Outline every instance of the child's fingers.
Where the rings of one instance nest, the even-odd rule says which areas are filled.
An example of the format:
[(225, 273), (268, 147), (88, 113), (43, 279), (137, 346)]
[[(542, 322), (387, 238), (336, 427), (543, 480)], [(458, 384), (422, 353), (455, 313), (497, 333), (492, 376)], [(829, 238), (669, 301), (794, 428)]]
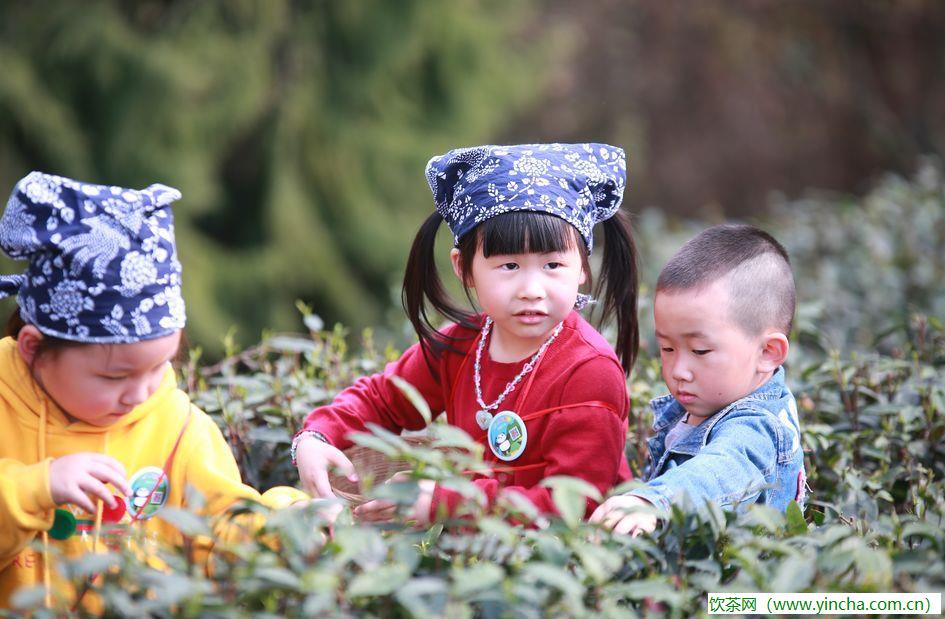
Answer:
[(102, 454), (94, 454), (94, 459), (95, 461), (106, 465), (113, 469), (123, 478), (127, 478), (127, 473), (124, 465), (115, 458)]
[(90, 514), (95, 514), (97, 510), (91, 499), (83, 492), (77, 488), (67, 493), (64, 503), (68, 504), (72, 504), (77, 506)]
[(88, 472), (91, 476), (100, 481), (111, 484), (123, 494), (123, 496), (127, 496), (131, 494), (131, 488), (124, 476), (116, 469), (103, 463), (96, 463), (96, 465), (90, 468)]
[[(113, 510), (116, 506), (116, 502), (114, 496), (102, 482), (91, 476), (79, 482), (79, 488), (87, 495), (93, 496), (102, 500)], [(94, 507), (89, 513), (96, 513)]]
[(619, 523), (629, 515), (625, 512), (618, 509), (611, 509), (601, 520), (601, 525), (605, 528), (615, 531)]
[(360, 519), (369, 522), (388, 521), (393, 518), (397, 505), (389, 501), (376, 499), (365, 503), (354, 510), (354, 515)]
[(605, 517), (611, 512), (609, 505), (605, 502), (597, 507), (590, 518), (588, 523), (594, 524), (598, 524), (604, 521)]
[(341, 475), (343, 475), (352, 482), (358, 482), (358, 477), (351, 461), (341, 452), (336, 450), (334, 453), (329, 453), (327, 456), (328, 461), (336, 468)]
[(614, 532), (620, 534), (627, 534), (634, 530), (637, 525), (636, 518), (631, 515), (625, 515), (613, 528)]
[(327, 470), (323, 468), (317, 468), (306, 476), (306, 480), (314, 492), (315, 496), (325, 498), (334, 498), (334, 494), (331, 487), (328, 475)]

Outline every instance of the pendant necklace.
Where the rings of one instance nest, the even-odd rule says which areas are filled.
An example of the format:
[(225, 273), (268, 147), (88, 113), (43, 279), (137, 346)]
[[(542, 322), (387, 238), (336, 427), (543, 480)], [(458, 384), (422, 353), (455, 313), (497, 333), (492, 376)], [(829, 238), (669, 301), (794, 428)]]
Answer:
[(532, 357), (524, 366), (518, 375), (513, 378), (494, 402), (487, 405), (483, 399), (481, 387), (481, 357), (493, 323), (492, 318), (487, 316), (481, 332), (481, 336), (476, 351), (474, 366), (474, 383), (477, 401), (480, 409), (476, 414), (477, 425), (484, 430), (488, 429), (493, 419), (493, 412), (516, 387), (521, 380), (534, 369), (536, 363), (545, 351), (561, 332), (563, 326), (563, 322), (558, 323), (548, 339), (543, 343)]

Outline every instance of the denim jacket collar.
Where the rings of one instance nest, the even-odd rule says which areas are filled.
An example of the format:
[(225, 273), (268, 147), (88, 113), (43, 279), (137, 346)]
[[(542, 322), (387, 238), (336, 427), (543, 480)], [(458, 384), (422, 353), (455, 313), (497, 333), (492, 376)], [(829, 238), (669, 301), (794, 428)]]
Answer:
[[(785, 369), (781, 365), (775, 372), (770, 379), (750, 394), (732, 403), (721, 409), (692, 430), (686, 437), (682, 439), (671, 448), (671, 452), (694, 455), (705, 445), (707, 436), (714, 426), (729, 412), (745, 402), (753, 400), (770, 400), (780, 398), (784, 387), (785, 375)], [(662, 435), (668, 432), (686, 413), (682, 405), (670, 394), (650, 401), (650, 406), (654, 414), (653, 432), (657, 436)]]

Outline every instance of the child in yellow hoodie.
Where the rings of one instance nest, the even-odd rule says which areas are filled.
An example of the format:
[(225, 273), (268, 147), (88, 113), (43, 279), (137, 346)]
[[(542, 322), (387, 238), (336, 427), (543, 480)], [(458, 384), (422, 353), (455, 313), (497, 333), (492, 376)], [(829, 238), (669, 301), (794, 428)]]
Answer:
[[(157, 183), (141, 190), (89, 184), (33, 171), (16, 185), (0, 222), (0, 246), (10, 257), (29, 261), (25, 274), (0, 277), (0, 298), (16, 294), (19, 310), (11, 318), (6, 338), (0, 340), (0, 544), (0, 609), (9, 607), (11, 595), (22, 586), (45, 584), (49, 604), (53, 587), (61, 598), (57, 604), (74, 604), (74, 593), (52, 585), (55, 574), (50, 547), (58, 544), (61, 554), (74, 555), (102, 548), (98, 541), (118, 543), (139, 526), (150, 536), (173, 541), (179, 537), (174, 529), (154, 516), (166, 507), (186, 507), (189, 486), (204, 496), (203, 514), (220, 514), (236, 501), (249, 498), (275, 508), (307, 497), (298, 490), (279, 488), (263, 495), (243, 484), (234, 458), (216, 424), (178, 388), (170, 361), (178, 354), (185, 315), (170, 204), (181, 197), (177, 190)], [(34, 550), (30, 542), (40, 536), (43, 551)]]

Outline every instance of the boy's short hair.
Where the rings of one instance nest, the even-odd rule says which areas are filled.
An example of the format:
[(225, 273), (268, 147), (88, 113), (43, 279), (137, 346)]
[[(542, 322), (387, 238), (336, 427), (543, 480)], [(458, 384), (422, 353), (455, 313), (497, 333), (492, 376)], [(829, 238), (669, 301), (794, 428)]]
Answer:
[(729, 277), (730, 306), (730, 319), (751, 336), (773, 327), (788, 335), (792, 326), (796, 302), (795, 282), (788, 254), (782, 245), (769, 234), (753, 226), (742, 224), (720, 224), (707, 229), (686, 243), (666, 264), (659, 275), (656, 292), (686, 291), (707, 286), (723, 277)]

